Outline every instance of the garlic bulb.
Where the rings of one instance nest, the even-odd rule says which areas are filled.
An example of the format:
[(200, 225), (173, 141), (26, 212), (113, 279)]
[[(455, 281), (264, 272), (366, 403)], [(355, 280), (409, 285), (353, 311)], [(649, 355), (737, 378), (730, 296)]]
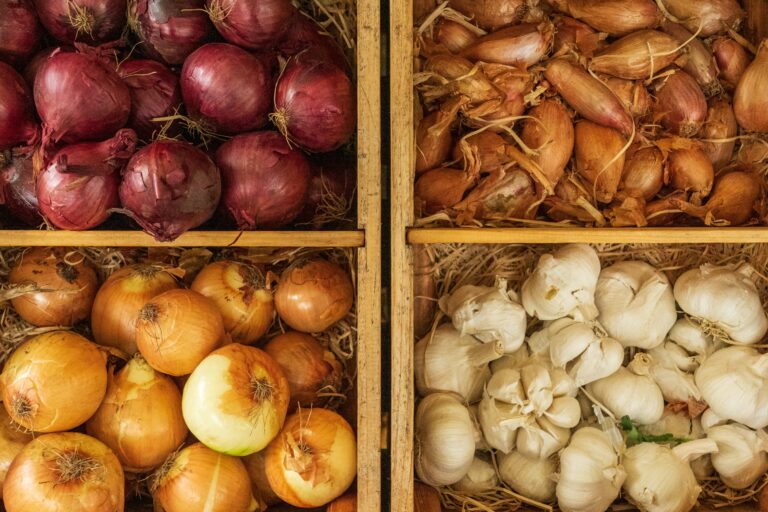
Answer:
[(506, 368), (515, 369), (525, 365), (529, 360), (531, 356), (530, 355), (526, 345), (524, 343), (518, 350), (512, 353), (508, 353), (497, 359), (491, 362), (491, 371), (495, 372), (501, 369)]
[(674, 342), (689, 352), (701, 356), (705, 356), (711, 354), (715, 349), (715, 343), (712, 337), (704, 333), (701, 327), (687, 318), (680, 318), (673, 326), (668, 335), (669, 340)]
[(728, 420), (722, 418), (715, 413), (711, 408), (706, 409), (700, 418), (701, 425), (703, 430), (706, 431), (710, 430), (712, 427), (726, 424)]
[(711, 456), (712, 464), (724, 483), (729, 487), (736, 489), (744, 489), (750, 486), (768, 470), (768, 437), (764, 430), (755, 431), (738, 424), (730, 424), (713, 427), (707, 433), (707, 438), (714, 440), (717, 444), (719, 451)]
[(649, 351), (652, 361), (650, 368), (650, 375), (659, 387), (665, 400), (669, 402), (680, 401), (686, 402), (690, 399), (701, 400), (701, 394), (695, 383), (693, 374), (687, 372), (694, 371), (699, 364), (682, 347), (670, 341)]
[(475, 442), (475, 451), (489, 451), (491, 450), (484, 438), (478, 417), (478, 404), (472, 404), (467, 406), (473, 425), (473, 438)]
[(678, 445), (673, 449), (654, 443), (641, 443), (630, 448), (624, 453), (623, 464), (627, 476), (623, 486), (628, 500), (644, 512), (686, 512), (692, 509), (695, 505), (701, 489), (689, 464), (690, 459), (717, 451), (717, 444), (709, 439), (700, 439)]
[(554, 457), (542, 458), (527, 456), (517, 451), (513, 451), (499, 457), (499, 472), (501, 479), (515, 491), (524, 496), (543, 503), (548, 503), (554, 501), (556, 484), (552, 477), (556, 470), (556, 464)]
[(672, 434), (674, 437), (691, 439), (700, 437), (702, 436), (693, 437), (693, 424), (689, 416), (683, 413), (665, 413), (660, 420), (651, 424), (637, 427), (643, 434), (652, 435)]
[(712, 324), (717, 328), (723, 331), (735, 342), (746, 344), (753, 344), (762, 340), (768, 330), (768, 321), (755, 285), (751, 278), (755, 271), (750, 265), (744, 264), (736, 268), (732, 266), (717, 266), (706, 264), (697, 269), (689, 270), (679, 277), (674, 287), (674, 297), (684, 312), (696, 318)]
[(418, 405), (415, 418), (415, 470), (421, 480), (433, 486), (451, 485), (457, 482), (468, 473), (473, 461), (475, 452), (472, 421), (467, 409), (455, 395), (446, 393), (434, 393), (423, 399)]
[(638, 353), (627, 368), (622, 367), (615, 373), (610, 376), (591, 383), (587, 387), (588, 392), (603, 405), (617, 418), (629, 416), (634, 423), (642, 425), (651, 424), (659, 420), (662, 416), (664, 408), (664, 400), (660, 388), (649, 375), (651, 359), (647, 354)]
[(492, 489), (498, 485), (498, 479), (495, 468), (486, 458), (476, 455), (466, 475), (454, 485), (455, 489), (465, 492), (480, 492)]
[(551, 254), (545, 254), (541, 256), (534, 271), (522, 286), (522, 302), (528, 314), (543, 320), (553, 320), (567, 316), (586, 321), (595, 319), (598, 314), (594, 301), (595, 289), (600, 271), (600, 264), (596, 251), (586, 244), (568, 244)]
[(608, 435), (596, 428), (586, 427), (574, 432), (569, 444), (560, 454), (560, 473), (557, 479), (556, 492), (559, 508), (564, 512), (604, 512), (618, 496), (626, 475), (623, 467), (620, 463), (619, 456)]
[(517, 351), (524, 342), (527, 324), (526, 310), (518, 303), (518, 298), (514, 291), (507, 291), (507, 281), (498, 278), (494, 287), (489, 287), (466, 285), (459, 288), (451, 295), (442, 297), (439, 302), (441, 310), (451, 318), (454, 326), (462, 335), (471, 335), (484, 342), (502, 341), (505, 353)]
[(644, 349), (650, 349), (661, 344), (677, 319), (676, 307), (671, 285), (666, 275), (645, 262), (637, 261), (623, 261), (601, 270), (595, 293), (595, 303), (600, 313), (597, 319), (611, 337), (617, 340), (625, 347), (638, 347)]
[(703, 398), (718, 417), (739, 422), (756, 430), (768, 426), (768, 354), (760, 354), (754, 349), (747, 347), (732, 346), (717, 351), (704, 361), (695, 374), (695, 382), (701, 392)]
[(481, 397), (484, 384), (491, 373), (487, 363), (502, 356), (503, 350), (501, 342), (481, 343), (472, 336), (462, 335), (449, 324), (443, 324), (437, 328), (433, 334), (428, 335), (416, 344), (414, 354), (415, 374), (417, 389), (421, 396), (437, 391), (458, 393), (466, 402), (473, 402)]
[(568, 374), (575, 382), (578, 387), (610, 375), (617, 371), (622, 364), (624, 357), (624, 349), (619, 342), (607, 336), (605, 332), (595, 323), (586, 323), (567, 318), (561, 318), (546, 325), (543, 329), (532, 334), (527, 342), (534, 352), (547, 349), (554, 367), (566, 368)]

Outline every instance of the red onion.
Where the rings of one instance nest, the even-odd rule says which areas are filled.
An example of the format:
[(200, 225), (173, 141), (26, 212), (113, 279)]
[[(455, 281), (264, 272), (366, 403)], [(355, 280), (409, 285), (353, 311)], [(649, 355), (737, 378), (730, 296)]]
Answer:
[(0, 156), (0, 203), (4, 203), (6, 207), (15, 218), (30, 226), (37, 226), (43, 221), (39, 213), (32, 159), (29, 153), (22, 155), (9, 152), (4, 156)]
[(44, 124), (44, 136), (55, 142), (71, 143), (86, 140), (101, 140), (112, 135), (126, 124), (130, 115), (131, 101), (129, 90), (114, 70), (101, 62), (96, 56), (89, 53), (77, 52), (70, 53), (55, 52), (38, 71), (34, 86), (34, 97), (38, 112)]
[(266, 124), (271, 104), (273, 79), (266, 64), (259, 58), (236, 46), (224, 43), (211, 43), (201, 47), (190, 55), (184, 63), (181, 75), (181, 89), (188, 115), (206, 129), (223, 134), (235, 134), (257, 129)]
[(161, 128), (161, 124), (151, 121), (155, 118), (171, 115), (182, 102), (178, 77), (162, 64), (152, 60), (129, 60), (121, 64), (118, 71), (124, 82), (130, 88), (131, 102), (131, 112), (128, 125), (135, 130), (142, 140), (151, 140), (153, 133)]
[(135, 150), (137, 139), (136, 133), (130, 129), (121, 129), (110, 139), (100, 142), (89, 142), (67, 146), (57, 152), (46, 168), (37, 178), (37, 194), (40, 210), (50, 222), (60, 229), (81, 230), (93, 228), (104, 222), (110, 215), (110, 209), (115, 208), (119, 205), (118, 191), (119, 171)]
[(39, 132), (34, 117), (31, 93), (23, 78), (8, 64), (0, 61), (0, 151), (9, 149), (19, 144), (25, 143), (30, 145), (34, 143)]
[(298, 11), (290, 25), (290, 29), (277, 47), (280, 53), (287, 57), (293, 56), (309, 48), (327, 60), (347, 68), (348, 63), (341, 48), (334, 38), (329, 35), (326, 30), (302, 12)]
[(235, 220), (240, 229), (271, 228), (284, 226), (296, 218), (304, 206), (310, 174), (309, 163), (299, 150), (290, 148), (278, 132), (264, 131), (240, 135), (223, 144), (217, 152), (216, 159), (221, 170), (223, 183), (223, 203)]
[(14, 64), (20, 63), (27, 59), (34, 51), (38, 44), (42, 35), (42, 31), (38, 21), (37, 14), (30, 0), (0, 0), (0, 58)]
[(52, 54), (57, 51), (66, 51), (66, 50), (53, 47), (42, 50), (36, 53), (26, 64), (22, 72), (22, 75), (29, 86), (33, 89), (34, 85), (35, 79), (39, 70)]
[(290, 26), (290, 22), (296, 11), (289, 0), (206, 0), (206, 8), (216, 28), (225, 40), (236, 45), (252, 49), (261, 49), (272, 46), (279, 40)]
[(204, 223), (214, 214), (221, 195), (221, 182), (218, 169), (205, 152), (188, 143), (174, 140), (155, 141), (135, 153), (125, 168), (119, 190), (120, 199), (128, 214), (158, 241), (172, 241), (186, 231)]
[(326, 152), (338, 148), (348, 141), (355, 129), (356, 117), (355, 92), (352, 82), (343, 69), (318, 57), (309, 49), (290, 59), (278, 81), (275, 91), (275, 104), (276, 112), (270, 117), (284, 135), (309, 151)]
[(311, 223), (316, 229), (328, 223), (340, 220), (346, 210), (354, 208), (353, 200), (356, 187), (356, 181), (355, 162), (353, 158), (338, 152), (317, 155), (312, 161), (310, 182), (304, 209), (296, 220), (297, 223)]
[(204, 10), (205, 0), (130, 0), (130, 10), (129, 23), (142, 42), (142, 50), (149, 56), (170, 65), (180, 65), (196, 49), (209, 39), (213, 33), (213, 27)]
[(120, 37), (126, 22), (127, 0), (34, 0), (42, 24), (53, 37), (60, 41), (70, 43), (77, 41), (93, 44), (114, 40)]

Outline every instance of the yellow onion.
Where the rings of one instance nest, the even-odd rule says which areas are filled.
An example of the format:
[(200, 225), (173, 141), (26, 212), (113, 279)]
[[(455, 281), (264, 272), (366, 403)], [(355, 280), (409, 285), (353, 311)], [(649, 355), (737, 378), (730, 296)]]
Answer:
[[(722, 168), (732, 160), (736, 140), (732, 138), (738, 133), (738, 125), (733, 111), (730, 102), (723, 98), (709, 100), (709, 106), (706, 120), (702, 129), (700, 137), (708, 141), (704, 143), (703, 149), (710, 159), (715, 170)], [(720, 140), (723, 142), (713, 142)]]
[(698, 32), (699, 36), (703, 38), (719, 33), (724, 32), (729, 28), (738, 30), (740, 24), (744, 14), (736, 0), (698, 0), (694, 2), (687, 0), (661, 0), (667, 11), (679, 20), (690, 32)]
[(43, 327), (52, 326), (71, 326), (89, 317), (97, 287), (97, 277), (94, 270), (84, 257), (73, 249), (63, 248), (41, 248), (28, 249), (21, 257), (8, 276), (9, 284), (19, 286), (19, 291), (28, 290), (28, 292), (11, 299), (11, 303), (21, 318), (34, 325)]
[(654, 113), (660, 120), (662, 125), (668, 130), (683, 137), (693, 137), (698, 133), (706, 117), (707, 111), (706, 99), (700, 87), (692, 76), (681, 70), (678, 70), (656, 83), (656, 103), (654, 107)]
[(555, 99), (545, 99), (538, 105), (532, 108), (527, 114), (534, 119), (525, 119), (521, 136), (524, 143), (530, 148), (538, 152), (533, 158), (543, 173), (553, 186), (558, 183), (573, 152), (574, 140), (574, 132), (572, 119), (563, 105)]
[(266, 288), (265, 275), (257, 268), (243, 263), (232, 261), (218, 261), (203, 268), (192, 283), (190, 289), (201, 294), (214, 302), (222, 316), (225, 330), (234, 342), (246, 344), (253, 344), (268, 331), (276, 317), (272, 292)]
[(155, 503), (164, 512), (191, 512), (201, 510), (208, 512), (233, 512), (237, 511), (250, 512), (257, 510), (258, 504), (252, 495), (249, 476), (241, 459), (216, 452), (199, 443), (195, 443), (184, 448), (169, 458), (154, 475), (151, 488)]
[(575, 50), (586, 57), (590, 57), (598, 47), (601, 40), (599, 34), (588, 25), (568, 16), (559, 16), (555, 18), (555, 26), (554, 51), (557, 54), (570, 48)]
[[(762, 0), (744, 0), (742, 4), (748, 14), (745, 32), (750, 41), (756, 46), (764, 39), (768, 36), (768, 4)], [(768, 506), (764, 509), (768, 510)], [(763, 495), (767, 494), (764, 491)]]
[(2, 499), (2, 486), (11, 463), (18, 454), (33, 438), (33, 434), (12, 420), (4, 408), (0, 407), (0, 499)]
[(479, 38), (459, 53), (464, 57), (472, 60), (516, 66), (524, 69), (537, 63), (544, 57), (551, 46), (553, 38), (553, 25), (547, 21), (539, 24), (527, 23), (501, 29)]
[(746, 139), (741, 141), (741, 144), (737, 154), (737, 161), (741, 163), (752, 164), (759, 164), (768, 161), (768, 141), (761, 139)]
[(681, 25), (665, 20), (662, 24), (662, 29), (667, 33), (674, 37), (677, 42), (681, 45), (685, 44), (685, 48), (687, 53), (685, 64), (682, 68), (693, 77), (702, 88), (706, 96), (710, 97), (720, 92), (722, 88), (718, 80), (718, 69), (712, 52), (700, 39), (693, 37), (693, 35)]
[(280, 318), (293, 329), (303, 332), (316, 333), (322, 332), (346, 316), (351, 309), (354, 301), (354, 288), (349, 275), (344, 268), (323, 258), (313, 257), (301, 259), (291, 265), (281, 274), (275, 295), (275, 305)]
[(535, 183), (528, 173), (516, 167), (512, 167), (506, 170), (496, 172), (482, 179), (463, 201), (455, 205), (455, 209), (464, 213), (460, 217), (460, 222), (465, 222), (474, 219), (510, 219), (531, 218), (535, 217), (535, 209), (531, 208), (537, 199)]
[(466, 26), (456, 21), (442, 17), (435, 23), (433, 34), (433, 39), (453, 53), (458, 53), (478, 39), (478, 34)]
[(625, 109), (630, 112), (633, 117), (643, 117), (651, 110), (652, 101), (650, 96), (642, 81), (634, 81), (608, 76), (602, 77), (605, 84), (621, 102)]
[(677, 149), (670, 153), (665, 167), (666, 183), (675, 189), (692, 193), (694, 198), (706, 197), (710, 193), (714, 179), (714, 171), (711, 161), (703, 151), (697, 147)]
[(755, 58), (742, 75), (735, 90), (733, 101), (736, 118), (739, 124), (744, 130), (764, 132), (768, 131), (768, 97), (765, 93), (765, 85), (768, 81), (768, 40), (761, 43)]
[(437, 303), (436, 296), (436, 283), (434, 273), (434, 263), (426, 246), (422, 245), (412, 245), (413, 255), (413, 280), (414, 310), (413, 314), (414, 322), (414, 331), (417, 337), (422, 337), (431, 328), (435, 313)]
[(550, 2), (557, 10), (586, 23), (597, 30), (614, 36), (618, 36), (644, 29), (656, 27), (661, 20), (662, 16), (653, 0), (550, 0)]
[(483, 72), (479, 71), (472, 62), (462, 57), (448, 54), (439, 54), (431, 57), (424, 63), (424, 70), (439, 76), (443, 80), (435, 80), (420, 88), (422, 99), (428, 104), (440, 101), (447, 97), (457, 95), (463, 95), (470, 98), (470, 104), (479, 104), (493, 100), (501, 102), (505, 94), (497, 88)]
[(716, 180), (711, 196), (703, 207), (680, 200), (676, 202), (677, 206), (687, 214), (699, 218), (709, 225), (716, 221), (727, 221), (729, 225), (735, 226), (744, 224), (754, 216), (756, 203), (762, 194), (762, 179), (748, 166), (737, 166), (732, 170), (724, 171)]
[(452, 143), (451, 128), (455, 124), (459, 110), (469, 99), (465, 96), (456, 96), (445, 100), (436, 111), (421, 119), (416, 130), (416, 173), (427, 171), (438, 166), (444, 162), (450, 154)]
[(636, 195), (646, 200), (651, 200), (659, 193), (663, 185), (664, 174), (663, 176), (664, 160), (662, 153), (658, 148), (651, 146), (629, 151), (624, 167), (620, 189), (632, 195)]
[(326, 409), (315, 408), (300, 410), (286, 420), (284, 428), (266, 450), (266, 472), (271, 488), (282, 500), (294, 506), (306, 508), (323, 506), (343, 494), (354, 481), (356, 474), (356, 442), (354, 433), (351, 427), (339, 414)]
[(418, 210), (427, 214), (435, 213), (453, 207), (461, 201), (467, 191), (476, 183), (478, 173), (443, 167), (439, 167), (422, 174), (415, 183), (415, 198)]
[(327, 401), (327, 397), (322, 396), (323, 392), (338, 393), (341, 386), (343, 368), (333, 353), (327, 349), (315, 338), (311, 335), (294, 331), (290, 331), (274, 337), (264, 347), (264, 351), (268, 354), (280, 365), (287, 380), (290, 391), (290, 410), (294, 409), (297, 405), (304, 407), (315, 405), (323, 406)]
[(471, 18), (483, 29), (492, 31), (519, 21), (523, 19), (528, 10), (527, 0), (450, 0), (450, 6), (454, 9)]
[(241, 458), (246, 468), (251, 482), (253, 496), (263, 504), (264, 509), (281, 502), (280, 498), (276, 495), (269, 485), (266, 473), (266, 450), (261, 451)]
[(110, 375), (107, 391), (102, 404), (86, 424), (88, 434), (100, 440), (112, 449), (127, 472), (144, 472), (156, 468), (175, 450), (184, 442), (188, 433), (181, 411), (181, 393), (172, 379), (153, 370), (138, 354), (115, 374)]
[(205, 356), (223, 343), (225, 336), (222, 316), (213, 301), (194, 291), (183, 289), (172, 289), (156, 296), (144, 305), (138, 314), (136, 343), (141, 354), (151, 367), (163, 373), (178, 376), (189, 374)]
[(751, 62), (751, 58), (744, 47), (736, 41), (728, 37), (719, 37), (712, 42), (712, 49), (719, 71), (720, 78), (732, 88), (735, 88), (744, 73)]
[(481, 173), (488, 173), (500, 170), (505, 165), (511, 161), (504, 151), (507, 143), (500, 135), (490, 130), (486, 130), (461, 139), (453, 148), (452, 157), (453, 161), (464, 161), (465, 165), (469, 166), (474, 158), (477, 162)]
[(621, 180), (625, 157), (623, 151), (626, 141), (618, 131), (583, 119), (575, 125), (575, 159), (577, 172), (593, 189), (595, 198), (599, 202), (608, 203), (612, 201)]
[(18, 347), (7, 360), (0, 378), (3, 392), (3, 405), (12, 419), (27, 429), (39, 432), (53, 432), (69, 430), (85, 422), (97, 409), (105, 394), (107, 386), (106, 352), (80, 335), (67, 331), (53, 331), (33, 337)]
[(674, 37), (656, 30), (641, 30), (623, 37), (597, 52), (590, 62), (590, 67), (593, 71), (631, 80), (648, 78), (656, 75), (665, 68), (674, 62), (682, 50)]
[(107, 446), (92, 437), (79, 433), (67, 432), (40, 435), (26, 445), (12, 463), (3, 486), (3, 498), (6, 512), (122, 512), (124, 508), (124, 473), (117, 458)]
[(633, 130), (633, 120), (620, 101), (607, 86), (591, 75), (579, 65), (562, 58), (550, 60), (544, 74), (545, 78), (568, 103), (575, 110), (583, 117), (595, 123), (615, 129), (625, 135), (629, 135)]
[(142, 307), (153, 297), (168, 290), (177, 288), (178, 284), (172, 275), (157, 266), (147, 265), (130, 265), (119, 270), (110, 276), (99, 289), (95, 296), (91, 316), (91, 323), (94, 340), (100, 345), (116, 347), (130, 356), (136, 353), (136, 319)]
[(234, 343), (225, 346), (209, 354), (194, 370), (185, 384), (182, 399), (182, 410), (185, 422), (194, 436), (211, 449), (231, 455), (242, 456), (257, 452), (267, 446), (280, 430), (284, 422), (290, 398), (289, 385), (279, 364), (265, 352), (254, 347)]

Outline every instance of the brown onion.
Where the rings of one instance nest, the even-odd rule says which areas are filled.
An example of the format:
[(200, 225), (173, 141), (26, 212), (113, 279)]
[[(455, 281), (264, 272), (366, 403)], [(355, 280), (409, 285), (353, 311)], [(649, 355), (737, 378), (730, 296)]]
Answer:
[(525, 120), (521, 136), (524, 143), (530, 148), (539, 151), (533, 158), (553, 187), (557, 184), (562, 176), (573, 152), (574, 140), (574, 134), (573, 121), (564, 106), (558, 101), (554, 99), (546, 99), (532, 109), (527, 114), (533, 118)]
[(470, 45), (478, 39), (478, 33), (472, 30), (466, 26), (456, 21), (442, 17), (439, 18), (434, 27), (433, 38), (437, 43), (441, 44), (452, 53), (458, 53)]
[(454, 161), (463, 161), (466, 167), (471, 165), (472, 159), (476, 159), (478, 163), (480, 172), (487, 173), (500, 170), (502, 166), (506, 164), (510, 161), (505, 152), (505, 147), (507, 143), (500, 135), (490, 130), (486, 130), (464, 138), (460, 139), (457, 144), (453, 146), (452, 157)]
[(583, 119), (575, 125), (575, 159), (577, 172), (591, 185), (595, 197), (599, 202), (608, 203), (612, 201), (621, 180), (625, 160), (624, 149), (626, 141), (618, 131)]
[(735, 91), (733, 100), (734, 110), (738, 123), (744, 130), (764, 132), (768, 131), (768, 97), (765, 93), (765, 85), (768, 81), (768, 41), (763, 41), (760, 46), (756, 57), (744, 72), (739, 81)]
[(762, 193), (763, 179), (754, 172), (734, 171), (718, 176), (711, 195), (705, 206), (711, 212), (715, 219), (728, 221), (730, 225), (735, 226), (746, 223), (753, 216), (755, 204)]
[(467, 190), (475, 184), (478, 173), (444, 167), (440, 167), (423, 173), (415, 183), (415, 197), (417, 208), (428, 214), (435, 213), (454, 206), (460, 202)]
[(416, 172), (420, 173), (436, 167), (445, 161), (450, 153), (452, 144), (451, 129), (455, 122), (459, 110), (469, 99), (465, 96), (456, 96), (448, 99), (434, 112), (421, 119), (416, 131)]
[(153, 368), (168, 375), (179, 376), (189, 374), (208, 354), (222, 344), (225, 338), (225, 334), (222, 317), (213, 301), (194, 291), (183, 289), (173, 289), (155, 296), (140, 309), (136, 325), (136, 345), (142, 355)]
[(706, 99), (700, 87), (692, 77), (684, 71), (679, 70), (656, 83), (656, 103), (653, 111), (660, 119), (663, 126), (670, 131), (683, 137), (692, 137), (698, 133), (706, 117), (707, 109)]
[(472, 44), (462, 50), (461, 55), (471, 60), (502, 64), (525, 68), (534, 65), (543, 58), (551, 46), (553, 37), (553, 27), (550, 23), (532, 24), (528, 23), (508, 27), (491, 33), (478, 39)]
[(16, 458), (10, 468), (4, 485), (3, 494), (5, 509), (9, 512), (122, 512), (124, 508), (124, 473), (117, 458), (107, 446), (92, 437), (75, 432), (40, 435), (27, 445)]
[(606, 32), (614, 36), (624, 35), (638, 30), (656, 27), (661, 20), (662, 16), (653, 0), (551, 0), (550, 3), (557, 9), (576, 19), (584, 22), (601, 32)]
[(693, 37), (693, 35), (681, 25), (664, 20), (666, 21), (662, 23), (662, 29), (676, 39), (679, 44), (684, 45), (687, 50), (687, 59), (683, 68), (688, 73), (697, 81), (702, 88), (706, 96), (710, 97), (720, 92), (723, 89), (718, 80), (718, 67), (712, 52), (700, 39)]
[(699, 0), (695, 2), (688, 0), (661, 0), (666, 10), (679, 20), (691, 32), (697, 33), (701, 37), (707, 37), (731, 29), (738, 30), (740, 24), (744, 14), (736, 0)]
[(738, 125), (733, 111), (730, 102), (723, 98), (717, 98), (710, 101), (706, 120), (702, 129), (701, 136), (705, 141), (703, 148), (710, 159), (715, 170), (722, 168), (730, 162), (733, 156), (736, 140), (734, 139), (738, 131)]
[(642, 81), (634, 81), (613, 77), (605, 76), (604, 83), (614, 94), (621, 102), (626, 110), (630, 112), (633, 117), (643, 117), (650, 111), (652, 103), (651, 98), (647, 90)]
[(267, 288), (264, 274), (257, 268), (246, 264), (233, 261), (219, 261), (205, 266), (196, 277), (190, 288), (213, 301), (216, 305), (223, 318), (225, 331), (231, 336), (233, 343), (252, 344), (267, 332), (274, 320), (275, 312), (272, 294)]
[(638, 79), (647, 79), (655, 75), (674, 62), (682, 50), (674, 37), (656, 30), (641, 30), (626, 36), (614, 42), (596, 53), (590, 62), (590, 69), (597, 72), (604, 73), (617, 77), (631, 80)]
[(12, 304), (17, 313), (26, 321), (37, 326), (72, 326), (89, 317), (97, 287), (97, 277), (94, 270), (84, 257), (73, 249), (61, 248), (34, 248), (24, 253), (9, 274), (8, 282), (30, 292), (11, 299)]
[(707, 155), (700, 149), (696, 147), (685, 149), (677, 149), (671, 152), (668, 158), (665, 170), (665, 182), (675, 189), (692, 193), (694, 199), (704, 197), (710, 193), (714, 179), (714, 170), (711, 162)]
[(473, 219), (505, 219), (534, 218), (535, 210), (531, 208), (537, 199), (535, 183), (529, 173), (515, 167), (507, 170), (494, 173), (482, 179), (463, 201), (455, 205), (455, 209), (464, 213), (460, 217), (460, 222), (469, 221)]
[(354, 433), (351, 427), (339, 414), (326, 409), (314, 408), (300, 410), (286, 420), (283, 429), (267, 448), (266, 457), (266, 473), (271, 487), (281, 499), (292, 505), (304, 508), (323, 506), (343, 494), (352, 483), (356, 475), (356, 442)]
[(412, 245), (413, 255), (413, 282), (414, 310), (413, 314), (414, 330), (417, 337), (424, 336), (433, 324), (437, 304), (436, 295), (436, 282), (434, 273), (435, 269), (428, 247), (424, 245)]
[(107, 386), (106, 353), (80, 335), (67, 331), (53, 331), (33, 337), (18, 347), (6, 362), (1, 376), (3, 404), (13, 420), (26, 428), (39, 432), (54, 432), (72, 429), (85, 422), (97, 409), (105, 394)]
[(113, 274), (105, 281), (96, 294), (91, 314), (91, 326), (94, 339), (98, 344), (118, 348), (129, 356), (137, 353), (136, 338), (136, 320), (142, 307), (155, 296), (168, 290), (178, 288), (178, 284), (173, 276), (158, 266), (137, 264), (124, 267)]
[(172, 456), (154, 475), (151, 488), (156, 505), (160, 505), (162, 512), (188, 512), (201, 509), (203, 503), (207, 512), (229, 512), (255, 510), (256, 503), (251, 493), (249, 477), (244, 465), (239, 458), (217, 453), (198, 442), (184, 448)]
[(281, 502), (280, 498), (276, 495), (269, 485), (266, 473), (266, 450), (261, 451), (241, 458), (245, 466), (251, 481), (252, 490), (254, 497), (262, 503), (262, 509), (275, 505)]
[(104, 443), (113, 450), (127, 472), (144, 472), (156, 468), (165, 461), (167, 457), (183, 443), (188, 433), (181, 411), (181, 393), (172, 379), (153, 370), (142, 357), (136, 355), (120, 371), (110, 376), (106, 394), (102, 403), (87, 423), (87, 432)]
[(276, 310), (281, 319), (292, 328), (302, 332), (313, 333), (322, 332), (346, 316), (351, 309), (354, 301), (354, 288), (348, 273), (341, 266), (319, 257), (299, 260), (284, 270), (280, 277), (274, 297)]
[(322, 396), (323, 392), (339, 393), (342, 380), (342, 367), (333, 353), (321, 345), (317, 339), (307, 334), (294, 331), (289, 331), (272, 339), (264, 346), (264, 350), (280, 365), (288, 382), (291, 397), (289, 411), (297, 407), (324, 406), (328, 398)]
[(720, 78), (732, 88), (736, 87), (741, 77), (751, 62), (751, 58), (744, 47), (736, 41), (728, 37), (721, 37), (716, 39), (712, 43), (712, 50), (719, 70)]
[(482, 28), (486, 30), (496, 30), (504, 26), (518, 22), (523, 19), (528, 10), (528, 6), (526, 0), (450, 0), (451, 7), (471, 18)]
[(650, 200), (659, 193), (663, 185), (663, 165), (664, 161), (662, 153), (658, 148), (651, 146), (628, 152), (622, 175), (620, 189), (630, 194), (638, 195), (646, 200)]
[[(525, 96), (531, 91), (534, 84), (533, 76), (529, 71), (501, 64), (487, 63), (480, 63), (482, 71), (501, 92), (501, 103), (497, 106), (490, 104), (482, 105), (466, 111), (466, 125), (473, 127), (483, 127), (489, 122), (499, 121), (508, 123), (510, 121), (501, 121), (507, 118), (522, 115), (526, 109)], [(503, 132), (503, 128), (492, 127), (490, 128)]]
[(588, 25), (573, 18), (566, 16), (557, 16), (555, 23), (555, 28), (554, 50), (556, 54), (568, 48), (573, 48), (586, 57), (590, 57), (598, 47), (601, 40), (599, 34)]
[(0, 499), (2, 499), (2, 486), (10, 466), (13, 460), (18, 454), (33, 438), (33, 434), (14, 422), (10, 417), (5, 409), (0, 406)]

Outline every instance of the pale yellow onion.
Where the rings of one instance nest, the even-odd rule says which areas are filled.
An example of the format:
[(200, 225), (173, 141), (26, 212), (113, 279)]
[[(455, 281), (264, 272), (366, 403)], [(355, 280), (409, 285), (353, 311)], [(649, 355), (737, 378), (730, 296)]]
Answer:
[(0, 380), (3, 390), (3, 404), (13, 420), (26, 428), (39, 432), (55, 432), (69, 430), (85, 422), (97, 409), (105, 394), (107, 386), (107, 354), (96, 345), (78, 334), (67, 331), (53, 331), (33, 337), (18, 347), (6, 362)]
[(185, 441), (188, 431), (181, 414), (181, 393), (171, 378), (154, 371), (141, 356), (135, 356), (119, 372), (110, 376), (108, 388), (102, 404), (86, 425), (88, 433), (103, 442), (113, 450), (125, 469), (132, 472), (146, 472), (158, 466)]
[(290, 397), (288, 382), (278, 363), (263, 350), (240, 344), (229, 344), (209, 354), (194, 370), (185, 384), (182, 399), (182, 410), (184, 419), (192, 434), (205, 445), (219, 452), (239, 456), (249, 455), (265, 448), (281, 429), (284, 423)]
[(18, 454), (33, 438), (32, 433), (14, 422), (7, 413), (4, 408), (0, 408), (0, 499), (2, 499), (2, 486), (11, 463)]

